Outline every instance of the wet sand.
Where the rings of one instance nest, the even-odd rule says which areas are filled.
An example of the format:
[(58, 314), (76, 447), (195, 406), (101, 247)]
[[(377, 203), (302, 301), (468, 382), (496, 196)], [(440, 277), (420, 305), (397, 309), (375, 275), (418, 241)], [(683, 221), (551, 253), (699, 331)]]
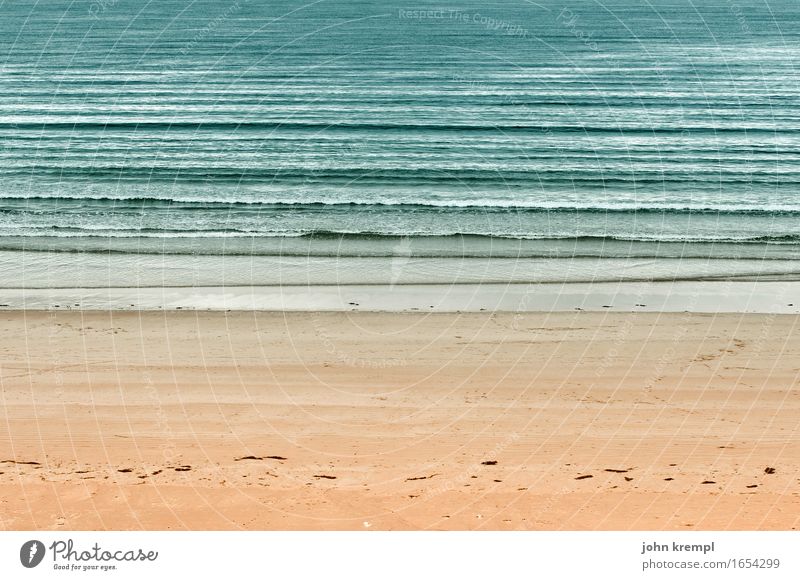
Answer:
[(296, 312), (345, 311), (368, 312), (556, 312), (560, 311), (671, 312), (800, 314), (800, 281), (788, 279), (768, 281), (763, 277), (758, 280), (602, 282), (556, 283), (407, 284), (389, 285), (320, 284), (257, 286), (138, 287), (4, 289), (0, 310), (218, 310)]
[(800, 317), (795, 315), (584, 312), (497, 314), (170, 312), (60, 312), (4, 311), (0, 318), (0, 529), (450, 529), (551, 530), (796, 529), (800, 523)]

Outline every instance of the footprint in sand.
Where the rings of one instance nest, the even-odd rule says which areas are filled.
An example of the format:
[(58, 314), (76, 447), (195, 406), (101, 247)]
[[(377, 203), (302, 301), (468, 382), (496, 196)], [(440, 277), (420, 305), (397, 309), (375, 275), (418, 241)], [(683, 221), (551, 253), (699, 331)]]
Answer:
[(38, 462), (32, 461), (27, 461), (7, 460), (2, 460), (0, 463), (6, 463), (20, 465), (27, 465), (38, 466), (42, 465)]
[(438, 475), (437, 473), (427, 476), (421, 476), (406, 478), (405, 482), (406, 481), (411, 481), (424, 480), (432, 478)]

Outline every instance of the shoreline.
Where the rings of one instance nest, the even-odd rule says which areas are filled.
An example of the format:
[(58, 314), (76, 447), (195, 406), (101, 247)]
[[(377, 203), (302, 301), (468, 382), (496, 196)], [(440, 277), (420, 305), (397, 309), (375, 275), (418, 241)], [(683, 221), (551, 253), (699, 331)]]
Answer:
[(800, 395), (796, 390), (800, 316), (744, 314), (515, 313), (207, 312), (4, 312), (0, 337), (2, 397), (0, 408), (0, 529), (31, 530), (305, 529), (598, 530), (788, 530), (800, 527), (800, 463), (797, 454)]
[(168, 311), (172, 310), (294, 312), (329, 311), (393, 312), (559, 312), (580, 311), (737, 313), (800, 314), (800, 281), (677, 281), (673, 282), (635, 282), (480, 284), (319, 285), (103, 288), (4, 289), (0, 291), (0, 311), (30, 310), (127, 311)]

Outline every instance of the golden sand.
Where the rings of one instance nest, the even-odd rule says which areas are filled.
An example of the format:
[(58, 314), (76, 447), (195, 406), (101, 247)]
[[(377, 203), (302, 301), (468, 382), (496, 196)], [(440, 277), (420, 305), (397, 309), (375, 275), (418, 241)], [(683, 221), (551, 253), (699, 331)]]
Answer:
[(800, 517), (800, 316), (750, 315), (555, 313), (506, 314), (91, 312), (3, 312), (0, 317), (0, 529), (269, 529), (537, 529), (552, 530), (797, 529)]

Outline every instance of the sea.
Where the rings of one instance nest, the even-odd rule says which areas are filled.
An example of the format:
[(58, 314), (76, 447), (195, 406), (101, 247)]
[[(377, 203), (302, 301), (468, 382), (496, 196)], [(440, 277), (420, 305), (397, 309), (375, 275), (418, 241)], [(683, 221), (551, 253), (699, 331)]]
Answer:
[(242, 0), (0, 0), (0, 289), (319, 285), (387, 285), (707, 280), (800, 280), (800, 3), (796, 0), (516, 0), (455, 2), (362, 0), (270, 1)]

